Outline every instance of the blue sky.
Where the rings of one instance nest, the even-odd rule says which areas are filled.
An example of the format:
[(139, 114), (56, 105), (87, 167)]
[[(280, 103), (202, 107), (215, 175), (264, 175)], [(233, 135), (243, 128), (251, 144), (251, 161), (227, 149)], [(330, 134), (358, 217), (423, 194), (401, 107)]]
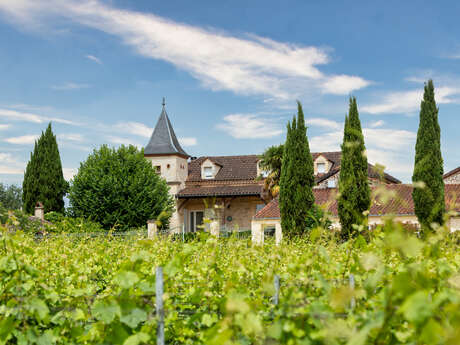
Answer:
[(141, 147), (146, 144), (161, 110), (161, 98), (166, 96), (167, 110), (176, 132), (187, 152), (193, 156), (261, 153), (266, 147), (284, 141), (286, 121), (295, 113), (296, 98), (303, 102), (312, 152), (339, 150), (343, 123), (350, 94), (357, 97), (370, 162), (386, 165), (388, 173), (410, 183), (419, 110), (424, 80), (434, 78), (442, 136), (442, 148), (446, 172), (460, 165), (460, 152), (458, 142), (460, 103), (460, 2), (387, 1), (378, 6), (368, 1), (341, 2), (337, 1), (214, 1), (42, 0), (0, 0), (0, 167), (0, 182), (21, 183), (24, 169), (36, 138), (51, 120), (57, 136), (66, 177), (70, 178), (90, 152), (102, 144), (116, 145), (132, 143)]

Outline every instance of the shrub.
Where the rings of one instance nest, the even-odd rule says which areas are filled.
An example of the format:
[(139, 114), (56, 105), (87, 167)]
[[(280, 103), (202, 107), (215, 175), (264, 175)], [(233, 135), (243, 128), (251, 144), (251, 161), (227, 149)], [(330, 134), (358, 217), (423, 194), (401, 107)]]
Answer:
[(134, 227), (144, 226), (148, 219), (156, 219), (163, 211), (170, 212), (173, 208), (173, 201), (168, 192), (167, 182), (157, 175), (149, 162), (144, 158), (143, 151), (139, 151), (133, 146), (122, 146), (118, 149), (110, 148), (104, 145), (100, 149), (96, 150), (81, 164), (78, 172), (71, 184), (69, 198), (71, 207), (70, 212), (72, 216), (90, 219), (102, 225), (106, 229), (114, 228), (124, 230)]
[(307, 217), (306, 228), (306, 232), (308, 232), (317, 227), (322, 227), (326, 229), (330, 228), (332, 223), (331, 222), (324, 211), (321, 207), (315, 204), (314, 204), (312, 208), (308, 211)]

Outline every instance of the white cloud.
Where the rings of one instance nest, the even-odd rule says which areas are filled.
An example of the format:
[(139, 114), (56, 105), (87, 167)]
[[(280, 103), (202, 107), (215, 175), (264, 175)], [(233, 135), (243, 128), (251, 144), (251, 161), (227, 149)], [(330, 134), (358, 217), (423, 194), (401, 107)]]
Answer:
[(38, 114), (20, 111), (9, 109), (0, 109), (0, 118), (4, 118), (15, 121), (22, 121), (36, 123), (54, 122), (71, 125), (79, 125), (72, 121), (60, 118), (43, 116)]
[(371, 129), (372, 128), (376, 128), (381, 127), (386, 123), (382, 120), (377, 120), (379, 121), (375, 121), (370, 124)]
[(332, 76), (322, 83), (323, 91), (325, 93), (341, 95), (350, 93), (351, 91), (360, 89), (366, 87), (371, 84), (371, 82), (357, 76), (339, 75), (335, 75), (337, 76)]
[(343, 136), (343, 131), (334, 131), (309, 138), (309, 144), (311, 152), (321, 152), (340, 151), (340, 146), (342, 142)]
[(402, 152), (392, 151), (373, 149), (367, 149), (368, 161), (373, 164), (379, 164), (385, 166), (385, 171), (394, 174), (398, 174), (395, 178), (404, 179), (409, 182), (410, 176), (413, 170), (413, 160), (408, 158), (411, 157), (412, 159), (412, 154), (408, 152)]
[(14, 137), (6, 138), (3, 141), (7, 142), (11, 144), (25, 145), (32, 144), (37, 140), (39, 136), (37, 135), (25, 135), (23, 136)]
[[(364, 113), (376, 114), (387, 113), (413, 113), (418, 111), (423, 97), (423, 88), (409, 91), (392, 92), (385, 94), (382, 101), (361, 107), (361, 111)], [(439, 87), (435, 89), (435, 98), (437, 104), (460, 103), (460, 88), (445, 86), (443, 87)]]
[(0, 174), (17, 175), (22, 175), (24, 171), (25, 165), (25, 164), (18, 161), (17, 160), (11, 153), (4, 153), (0, 152)]
[(309, 126), (314, 126), (331, 129), (338, 129), (342, 127), (342, 124), (338, 122), (331, 120), (323, 118), (307, 118), (305, 123)]
[[(416, 133), (404, 130), (396, 130), (385, 128), (363, 128), (363, 134), (365, 138), (365, 143), (367, 151), (368, 161), (373, 164), (378, 163), (384, 165), (387, 169), (389, 173), (399, 173), (398, 177), (409, 179), (412, 168), (412, 160), (407, 158), (413, 156), (412, 150), (415, 144)], [(335, 151), (340, 151), (343, 138), (343, 131), (333, 131), (320, 135), (309, 138), (310, 149), (312, 152)]]
[(137, 148), (141, 148), (144, 146), (129, 138), (122, 137), (116, 136), (107, 136), (106, 138), (110, 143), (118, 145), (133, 145), (137, 147)]
[(153, 130), (154, 129), (149, 127), (142, 123), (136, 122), (120, 122), (115, 125), (115, 129), (118, 131), (133, 135), (144, 137), (149, 139), (152, 134)]
[(79, 169), (73, 168), (62, 168), (64, 177), (66, 180), (70, 180), (77, 174), (78, 170)]
[(90, 60), (98, 64), (102, 64), (102, 61), (98, 58), (92, 55), (86, 55), (85, 57)]
[(69, 82), (59, 85), (52, 86), (52, 89), (61, 91), (76, 90), (82, 89), (86, 89), (91, 87), (91, 85), (82, 83), (78, 83)]
[(320, 71), (318, 66), (330, 63), (330, 58), (325, 49), (275, 41), (253, 35), (242, 37), (236, 37), (218, 30), (198, 27), (172, 21), (156, 15), (118, 9), (96, 0), (70, 0), (64, 1), (52, 0), (1, 1), (0, 8), (8, 19), (20, 25), (36, 29), (49, 23), (48, 17), (56, 17), (90, 27), (118, 37), (127, 45), (133, 47), (138, 54), (150, 58), (166, 61), (188, 72), (212, 90), (228, 90), (241, 94), (267, 95), (279, 99), (293, 99), (321, 93), (344, 94), (368, 86), (369, 82), (358, 76), (338, 75), (329, 75)]
[(57, 135), (57, 138), (62, 141), (79, 142), (81, 142), (85, 141), (85, 136), (79, 133), (63, 133), (65, 134), (61, 134)]
[(197, 139), (194, 137), (180, 137), (178, 139), (181, 145), (185, 147), (193, 146), (197, 145)]
[(224, 117), (224, 122), (215, 126), (221, 130), (226, 131), (233, 137), (239, 139), (247, 139), (270, 138), (280, 135), (282, 131), (277, 124), (273, 123), (270, 119), (264, 118), (251, 114), (231, 114)]
[(404, 130), (399, 130), (378, 128), (364, 128), (363, 133), (365, 140), (366, 145), (370, 147), (374, 147), (383, 149), (387, 150), (398, 151), (408, 147), (412, 147), (415, 142), (416, 134), (412, 132)]
[(11, 127), (11, 125), (7, 124), (0, 124), (0, 130), (5, 130)]

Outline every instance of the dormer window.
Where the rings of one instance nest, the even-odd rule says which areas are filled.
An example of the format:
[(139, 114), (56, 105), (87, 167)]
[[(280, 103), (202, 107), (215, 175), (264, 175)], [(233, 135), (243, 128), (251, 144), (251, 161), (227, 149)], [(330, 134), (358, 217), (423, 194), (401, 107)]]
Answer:
[(212, 179), (213, 177), (213, 168), (211, 167), (204, 167), (204, 178), (208, 179)]
[(331, 179), (327, 181), (327, 184), (328, 188), (336, 188), (336, 181), (335, 179)]
[(317, 173), (324, 173), (326, 172), (326, 168), (325, 163), (317, 163)]
[(208, 158), (209, 159), (207, 159), (201, 163), (201, 178), (204, 179), (214, 179), (218, 174), (220, 170), (221, 166), (220, 164), (215, 162)]

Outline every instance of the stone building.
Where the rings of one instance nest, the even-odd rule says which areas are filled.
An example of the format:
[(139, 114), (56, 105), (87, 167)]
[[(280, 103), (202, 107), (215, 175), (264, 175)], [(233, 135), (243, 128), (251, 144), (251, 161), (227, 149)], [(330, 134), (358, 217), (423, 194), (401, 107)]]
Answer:
[[(336, 152), (326, 152), (312, 153), (314, 165), (315, 182), (318, 184), (315, 188), (337, 188), (340, 173), (341, 155), (341, 151)], [(368, 163), (368, 175), (371, 185), (375, 185), (380, 183), (395, 184), (401, 183), (401, 181), (390, 175), (382, 171), (381, 172), (374, 166)]]
[(443, 179), (445, 184), (460, 184), (460, 167), (457, 168), (452, 170), (443, 175)]
[[(175, 134), (163, 101), (163, 109), (149, 141), (144, 150), (145, 158), (149, 160), (157, 173), (165, 179), (170, 187), (170, 192), (176, 203), (175, 211), (170, 222), (171, 230), (178, 232), (194, 232), (203, 228), (203, 222), (204, 218), (216, 220), (221, 228), (245, 230), (249, 230), (254, 216), (270, 202), (266, 193), (263, 189), (263, 171), (259, 168), (259, 155), (215, 156), (190, 157), (181, 146)], [(339, 179), (341, 152), (312, 153), (317, 190), (335, 189)], [(377, 168), (369, 164), (369, 180), (372, 185), (382, 184), (400, 184), (399, 180), (388, 174), (379, 172)]]
[[(383, 184), (383, 185), (371, 187), (372, 201), (368, 221), (370, 225), (382, 224), (385, 217), (392, 216), (394, 221), (412, 225), (418, 227), (418, 221), (414, 209), (414, 204), (412, 198), (412, 194), (413, 186), (406, 184)], [(263, 243), (264, 233), (268, 229), (273, 229), (278, 228), (281, 220), (278, 198), (275, 198), (254, 216), (252, 223), (252, 235), (256, 242)], [(314, 189), (315, 203), (323, 208), (326, 212), (327, 217), (332, 221), (332, 227), (340, 228), (337, 206), (337, 188), (329, 188), (327, 189)], [(445, 184), (445, 196), (446, 210), (452, 214), (448, 225), (452, 231), (460, 230), (460, 184)]]
[(256, 178), (260, 173), (258, 166), (258, 155), (220, 156), (206, 156), (197, 158), (191, 157), (184, 151), (177, 139), (163, 103), (163, 108), (159, 119), (148, 144), (144, 150), (144, 155), (152, 164), (157, 173), (165, 179), (170, 187), (170, 192), (176, 200), (176, 208), (170, 222), (171, 229), (176, 232), (194, 232), (202, 229), (204, 217), (210, 218), (218, 221), (222, 227), (232, 229), (236, 228), (249, 230), (252, 218), (258, 210), (265, 206), (266, 202), (262, 197), (263, 181)]

